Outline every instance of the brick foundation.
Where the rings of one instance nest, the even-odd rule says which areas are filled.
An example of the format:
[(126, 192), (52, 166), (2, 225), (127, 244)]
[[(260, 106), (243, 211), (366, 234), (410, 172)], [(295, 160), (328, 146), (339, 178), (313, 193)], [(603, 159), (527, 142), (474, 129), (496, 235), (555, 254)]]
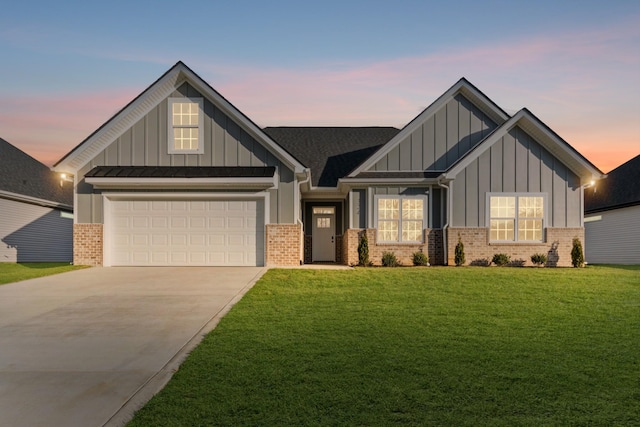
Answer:
[(103, 263), (103, 224), (74, 224), (73, 231), (73, 259), (75, 265), (80, 265), (101, 266)]
[(292, 266), (299, 265), (301, 260), (302, 228), (300, 224), (266, 224), (266, 262), (267, 266)]
[(532, 266), (530, 258), (532, 254), (539, 253), (547, 254), (548, 259), (547, 266), (571, 267), (571, 257), (572, 241), (574, 237), (578, 237), (584, 246), (584, 228), (546, 228), (546, 243), (520, 244), (489, 243), (488, 228), (449, 228), (447, 232), (448, 238), (448, 265), (454, 265), (455, 248), (459, 234), (464, 246), (466, 265), (481, 265), (492, 259), (494, 254), (504, 253), (510, 256), (512, 261), (522, 260), (524, 266)]
[(399, 261), (404, 265), (413, 265), (413, 253), (420, 251), (424, 252), (428, 255), (430, 264), (435, 265), (442, 265), (444, 261), (443, 244), (442, 240), (443, 234), (441, 229), (424, 229), (424, 244), (376, 244), (376, 238), (377, 234), (375, 229), (357, 230), (359, 229), (350, 229), (345, 232), (342, 241), (342, 263), (348, 265), (357, 265), (359, 261), (357, 250), (362, 233), (366, 233), (369, 247), (369, 258), (373, 265), (381, 265), (382, 256), (384, 252), (393, 252)]

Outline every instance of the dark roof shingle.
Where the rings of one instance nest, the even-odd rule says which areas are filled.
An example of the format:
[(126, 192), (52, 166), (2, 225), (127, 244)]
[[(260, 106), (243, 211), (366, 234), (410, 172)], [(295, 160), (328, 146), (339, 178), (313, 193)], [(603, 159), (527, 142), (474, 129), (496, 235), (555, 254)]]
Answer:
[(45, 165), (22, 151), (0, 137), (0, 190), (31, 197), (69, 206), (73, 206), (73, 183), (64, 182), (64, 186), (60, 186), (60, 176)]
[(607, 174), (607, 178), (598, 181), (594, 188), (585, 188), (585, 212), (588, 213), (635, 205), (640, 204), (640, 154), (618, 167)]
[(311, 169), (312, 181), (313, 186), (328, 187), (336, 187), (339, 179), (347, 175), (399, 132), (399, 129), (391, 127), (268, 127), (263, 129), (265, 133), (283, 147), (303, 164)]

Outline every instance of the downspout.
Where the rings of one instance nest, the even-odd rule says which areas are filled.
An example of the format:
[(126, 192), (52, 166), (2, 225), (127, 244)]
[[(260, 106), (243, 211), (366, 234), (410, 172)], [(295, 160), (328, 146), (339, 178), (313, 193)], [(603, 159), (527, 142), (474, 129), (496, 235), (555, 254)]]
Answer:
[[(297, 221), (301, 226), (302, 231), (300, 239), (300, 255), (299, 253), (300, 261), (300, 265), (304, 265), (304, 224), (301, 219), (301, 215), (298, 215)], [(304, 171), (306, 175), (306, 178), (298, 183), (299, 204), (298, 209), (302, 210), (301, 197), (301, 185), (309, 183), (311, 178), (310, 169), (306, 168)]]
[(451, 206), (450, 208), (451, 203), (450, 190), (449, 186), (442, 183), (442, 178), (439, 178), (437, 183), (442, 188), (446, 189), (446, 194), (447, 198), (446, 203), (446, 222), (443, 227), (444, 264), (444, 265), (448, 265), (448, 246), (447, 229), (449, 228), (449, 224), (451, 211)]

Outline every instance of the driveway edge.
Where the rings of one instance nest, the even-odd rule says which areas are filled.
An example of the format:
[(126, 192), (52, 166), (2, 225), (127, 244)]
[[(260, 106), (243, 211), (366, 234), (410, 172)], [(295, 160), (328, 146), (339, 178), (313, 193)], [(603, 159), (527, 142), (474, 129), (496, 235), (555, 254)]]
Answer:
[(244, 296), (267, 271), (269, 267), (264, 267), (233, 297), (229, 301), (224, 307), (213, 315), (184, 345), (179, 351), (175, 353), (163, 367), (151, 377), (130, 396), (122, 405), (103, 425), (103, 427), (118, 427), (125, 426), (133, 417), (136, 411), (140, 409), (156, 394), (164, 388), (171, 378), (188, 356), (200, 343), (208, 333), (212, 331), (236, 303), (241, 300)]

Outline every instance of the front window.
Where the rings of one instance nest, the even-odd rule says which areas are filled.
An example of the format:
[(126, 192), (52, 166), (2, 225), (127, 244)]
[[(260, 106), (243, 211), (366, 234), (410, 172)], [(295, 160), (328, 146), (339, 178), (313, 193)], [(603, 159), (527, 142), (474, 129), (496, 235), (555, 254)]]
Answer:
[(377, 199), (377, 218), (378, 242), (422, 242), (423, 238), (424, 218), (424, 208), (425, 204), (423, 198), (411, 198), (398, 196), (400, 197), (381, 197)]
[(201, 98), (169, 98), (169, 153), (173, 154), (188, 153), (203, 153), (202, 135), (203, 129), (203, 119), (202, 108), (203, 102)]
[(490, 196), (490, 241), (543, 241), (544, 205), (544, 196), (520, 196), (516, 195), (510, 196), (504, 196)]

